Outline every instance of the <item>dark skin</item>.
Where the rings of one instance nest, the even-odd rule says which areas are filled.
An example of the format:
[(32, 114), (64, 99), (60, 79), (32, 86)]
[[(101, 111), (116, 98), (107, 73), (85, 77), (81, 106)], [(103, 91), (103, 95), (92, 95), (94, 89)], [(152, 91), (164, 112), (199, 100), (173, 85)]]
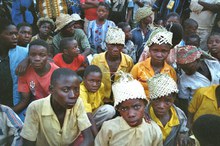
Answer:
[(81, 5), (80, 5), (83, 9), (96, 8), (98, 6), (99, 2), (98, 0), (86, 0), (85, 3), (81, 3)]
[(204, 2), (200, 0), (197, 2), (204, 7), (203, 10), (203, 11), (208, 10), (216, 13), (219, 12), (220, 6), (219, 4), (212, 4), (205, 2)]
[(150, 16), (148, 16), (144, 18), (140, 21), (140, 27), (142, 31), (144, 34), (145, 36), (149, 30), (148, 29), (148, 25), (152, 23), (152, 17)]

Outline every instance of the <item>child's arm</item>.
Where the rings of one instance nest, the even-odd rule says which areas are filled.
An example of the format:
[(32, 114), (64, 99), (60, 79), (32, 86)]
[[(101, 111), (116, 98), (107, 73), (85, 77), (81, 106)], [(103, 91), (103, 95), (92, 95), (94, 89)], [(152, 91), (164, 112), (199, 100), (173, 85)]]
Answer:
[(11, 108), (17, 113), (21, 113), (20, 112), (27, 107), (30, 102), (30, 92), (26, 93), (23, 92), (19, 94), (21, 94), (21, 100), (18, 104)]
[(92, 125), (91, 130), (93, 134), (93, 135), (95, 138), (98, 132), (98, 129), (97, 129), (95, 121), (94, 121), (92, 113), (87, 113), (87, 115)]
[(83, 134), (84, 139), (81, 145), (82, 146), (93, 146), (94, 144), (94, 140), (90, 127), (82, 131), (82, 136)]
[(26, 71), (26, 70), (30, 63), (29, 62), (29, 57), (26, 57), (25, 59), (20, 62), (16, 69), (16, 75), (23, 75)]

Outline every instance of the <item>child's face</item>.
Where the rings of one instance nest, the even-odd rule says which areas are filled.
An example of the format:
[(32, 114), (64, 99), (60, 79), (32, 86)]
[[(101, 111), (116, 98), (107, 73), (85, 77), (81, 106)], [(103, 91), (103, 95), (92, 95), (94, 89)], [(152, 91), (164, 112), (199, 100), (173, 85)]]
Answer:
[(81, 21), (77, 21), (74, 23), (74, 27), (77, 29), (83, 29), (83, 22)]
[(80, 51), (78, 47), (77, 41), (75, 40), (71, 41), (66, 43), (68, 43), (68, 48), (66, 49), (64, 49), (64, 54), (65, 54), (71, 57), (75, 57), (78, 56), (79, 52), (80, 54)]
[(102, 76), (100, 72), (91, 72), (85, 77), (84, 78), (84, 82), (85, 86), (89, 92), (93, 92), (94, 93), (100, 88), (101, 84)]
[(44, 22), (39, 28), (39, 33), (44, 36), (49, 36), (52, 30), (52, 27), (50, 23), (46, 22)]
[(116, 58), (114, 57), (119, 57), (121, 52), (122, 52), (122, 50), (124, 47), (124, 45), (120, 44), (107, 44), (107, 50), (109, 51), (107, 51), (110, 56)]
[(47, 48), (43, 47), (45, 46), (36, 45), (32, 45), (29, 50), (29, 58), (31, 66), (36, 70), (43, 70), (45, 68), (48, 58), (48, 53)]
[(170, 50), (171, 49), (169, 45), (163, 44), (159, 45), (157, 44), (153, 44), (149, 47), (149, 51), (151, 58), (151, 60), (155, 63), (159, 64), (164, 63), (164, 62), (169, 54)]
[(167, 19), (165, 26), (166, 24), (166, 26), (172, 23), (180, 23), (180, 21), (178, 17), (176, 16), (171, 16), (171, 17)]
[(107, 9), (103, 6), (99, 6), (97, 9), (97, 13), (98, 19), (102, 20), (107, 19), (109, 13)]
[(123, 101), (123, 102), (119, 104), (118, 109), (118, 110), (120, 114), (128, 124), (129, 126), (134, 127), (140, 125), (142, 122), (143, 116), (144, 118), (144, 113), (145, 105), (144, 100), (140, 99), (128, 99), (130, 100)]
[(185, 35), (189, 35), (187, 36), (194, 34), (198, 33), (197, 32), (197, 30), (198, 26), (194, 24), (186, 26), (186, 28), (184, 28), (184, 31)]
[(186, 43), (186, 45), (190, 45), (198, 47), (200, 46), (199, 40), (196, 38), (190, 38)]
[(191, 75), (192, 75), (198, 70), (199, 66), (197, 59), (196, 61), (190, 63), (184, 64), (178, 64), (178, 65), (186, 74), (190, 76)]
[(220, 59), (220, 35), (214, 35), (210, 36), (210, 37), (207, 42), (207, 45), (210, 52), (212, 56), (216, 57), (216, 58)]
[(123, 31), (124, 31), (125, 35), (125, 39), (128, 40), (130, 40), (132, 36), (130, 30), (131, 32), (131, 28), (132, 27), (128, 26), (126, 27), (125, 27)]
[(172, 94), (169, 95), (171, 96), (165, 96), (152, 100), (151, 99), (151, 104), (153, 109), (156, 116), (159, 117), (166, 115), (169, 111), (174, 101), (174, 97), (173, 99)]
[(20, 45), (25, 46), (31, 41), (32, 35), (32, 28), (27, 26), (24, 26), (20, 28), (18, 32), (18, 41)]
[(51, 87), (50, 91), (52, 96), (52, 100), (53, 100), (61, 106), (66, 109), (71, 109), (75, 104), (76, 103), (79, 96), (79, 87), (80, 83), (77, 77), (75, 76), (60, 76), (60, 78), (56, 80), (56, 82)]
[(16, 47), (18, 40), (17, 36), (18, 32), (16, 26), (12, 25), (8, 25), (10, 26), (7, 26), (5, 30), (3, 30), (0, 34), (0, 44), (10, 48), (12, 48)]

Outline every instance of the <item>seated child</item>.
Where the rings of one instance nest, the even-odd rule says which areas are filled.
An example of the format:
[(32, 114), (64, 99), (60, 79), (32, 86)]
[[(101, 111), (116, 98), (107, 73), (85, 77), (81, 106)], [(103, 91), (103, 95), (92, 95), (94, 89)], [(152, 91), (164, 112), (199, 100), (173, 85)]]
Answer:
[(48, 60), (48, 54), (49, 48), (48, 44), (44, 41), (39, 39), (36, 40), (31, 42), (29, 46), (29, 56), (28, 56), (30, 64), (28, 68), (27, 67), (26, 72), (23, 76), (19, 76), (18, 81), (18, 90), (21, 94), (22, 97), (21, 100), (14, 108), (16, 111), (20, 111), (27, 107), (29, 103), (33, 100), (39, 99), (48, 96), (50, 92), (49, 93), (50, 77), (54, 70), (58, 68), (54, 63), (49, 63)]
[(200, 38), (197, 34), (193, 34), (191, 35), (186, 38), (185, 39), (185, 45), (197, 46), (195, 47), (199, 48), (200, 46)]
[(108, 4), (101, 2), (100, 2), (97, 8), (97, 19), (89, 22), (88, 27), (87, 36), (93, 52), (92, 52), (93, 54), (98, 53), (104, 52), (106, 50), (106, 46), (105, 42), (106, 34), (108, 30), (109, 27), (114, 27), (115, 25), (115, 23), (113, 21), (107, 20), (109, 13), (109, 8)]
[(53, 59), (55, 64), (60, 67), (63, 68), (68, 68), (72, 70), (77, 72), (78, 75), (82, 76), (86, 66), (87, 66), (87, 64), (84, 56), (80, 54), (79, 55), (80, 51), (78, 47), (77, 41), (71, 37), (65, 37), (67, 38), (63, 38), (60, 43), (60, 48), (61, 48), (63, 53), (59, 53), (56, 55), (55, 55)]
[(82, 145), (87, 146), (93, 145), (93, 137), (89, 127), (92, 126), (86, 114), (83, 104), (82, 100), (79, 96), (79, 89), (80, 83), (77, 74), (73, 71), (69, 69), (63, 68), (59, 68), (52, 73), (50, 84), (50, 95), (44, 98), (34, 101), (29, 105), (27, 109), (25, 122), (21, 134), (25, 146), (33, 145), (40, 146), (68, 146), (73, 143), (79, 134), (82, 133), (84, 139)]
[(218, 59), (219, 62), (220, 60), (220, 32), (213, 32), (208, 38), (207, 43), (208, 49), (212, 56)]
[(147, 42), (146, 43), (149, 48), (149, 52), (151, 57), (141, 62), (139, 62), (132, 68), (131, 73), (135, 79), (136, 79), (143, 85), (147, 98), (149, 98), (149, 93), (148, 89), (147, 80), (148, 79), (152, 77), (156, 74), (161, 73), (165, 73), (169, 74), (176, 82), (177, 79), (175, 70), (171, 66), (166, 63), (166, 59), (168, 56), (172, 46), (172, 40), (173, 34), (165, 29), (160, 27), (161, 28), (156, 28), (151, 34)]
[(150, 123), (147, 123), (144, 118), (144, 110), (147, 103), (146, 96), (143, 88), (141, 84), (136, 80), (134, 80), (130, 74), (121, 72), (121, 77), (118, 81), (113, 84), (112, 88), (115, 99), (114, 105), (117, 110), (121, 116), (111, 120), (104, 122), (101, 129), (96, 137), (95, 142), (95, 146), (136, 146), (134, 145), (141, 146), (163, 146), (162, 139), (162, 135), (161, 131), (158, 126), (154, 121), (150, 121)]
[(0, 145), (3, 146), (21, 146), (22, 144), (22, 140), (20, 136), (21, 128), (22, 130), (23, 123), (20, 119), (15, 113), (14, 111), (7, 106), (3, 105), (0, 104)]
[(84, 74), (83, 81), (80, 85), (80, 96), (82, 99), (84, 103), (85, 108), (88, 116), (91, 122), (95, 128), (96, 130), (96, 126), (99, 130), (100, 129), (103, 122), (112, 118), (115, 114), (115, 110), (113, 106), (108, 104), (104, 104), (105, 96), (104, 84), (101, 82), (102, 78), (102, 73), (99, 67), (95, 65), (89, 65), (85, 70)]
[(149, 89), (150, 103), (146, 109), (145, 111), (147, 112), (152, 119), (154, 121), (158, 124), (163, 134), (163, 146), (175, 146), (185, 144), (183, 143), (187, 144), (188, 140), (188, 128), (186, 127), (187, 123), (187, 119), (183, 111), (181, 110), (173, 104), (175, 96), (177, 95), (178, 91), (176, 82), (168, 75), (166, 74), (158, 74), (148, 80)]

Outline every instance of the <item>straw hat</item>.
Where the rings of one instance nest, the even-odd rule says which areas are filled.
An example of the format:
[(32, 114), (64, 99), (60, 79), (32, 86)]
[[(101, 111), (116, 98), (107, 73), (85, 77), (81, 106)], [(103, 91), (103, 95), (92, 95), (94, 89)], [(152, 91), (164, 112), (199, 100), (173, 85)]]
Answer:
[(151, 15), (152, 13), (153, 15), (153, 11), (151, 10), (152, 8), (148, 6), (147, 7), (143, 7), (138, 9), (137, 10), (135, 18), (137, 22), (140, 22), (140, 20)]
[(74, 21), (83, 21), (84, 22), (83, 18), (82, 20), (79, 14), (74, 13), (70, 16), (73, 17)]
[(134, 79), (133, 78), (131, 74), (120, 71), (117, 73), (121, 76), (118, 81), (117, 81), (112, 85), (112, 89), (114, 97), (114, 105), (115, 107), (121, 103), (122, 102), (131, 99), (142, 99), (147, 100), (144, 90), (144, 89), (140, 82)]
[(61, 13), (59, 17), (57, 17), (55, 24), (56, 24), (56, 28), (55, 31), (59, 31), (60, 30), (73, 21), (74, 21), (74, 18), (72, 17), (68, 14), (63, 14)]
[(167, 96), (172, 93), (178, 93), (178, 90), (176, 82), (167, 74), (156, 74), (156, 75), (148, 80), (148, 84), (149, 90), (150, 99), (155, 99), (165, 96)]
[(120, 44), (124, 45), (125, 43), (125, 33), (122, 31), (123, 30), (117, 27), (109, 27), (106, 35), (106, 40), (105, 40), (107, 44)]

